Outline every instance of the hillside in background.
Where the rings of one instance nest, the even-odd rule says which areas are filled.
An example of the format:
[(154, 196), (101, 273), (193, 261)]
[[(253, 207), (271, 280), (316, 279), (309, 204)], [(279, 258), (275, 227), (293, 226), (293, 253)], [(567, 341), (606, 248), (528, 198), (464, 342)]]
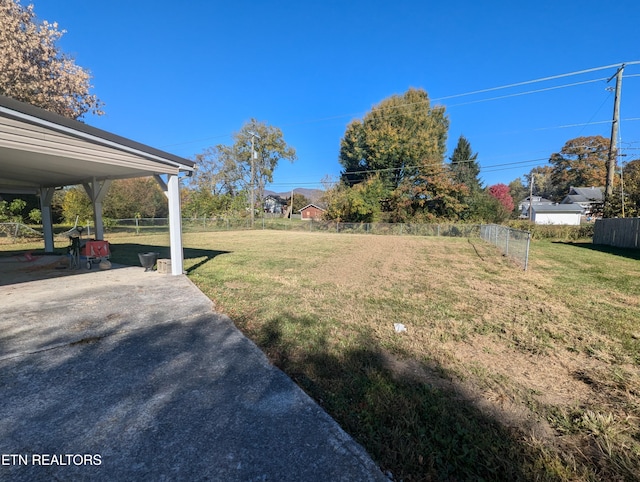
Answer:
[[(313, 203), (316, 203), (321, 200), (321, 198), (325, 191), (318, 189), (294, 188), (293, 192), (303, 195)], [(277, 192), (270, 190), (265, 190), (264, 193), (265, 196), (271, 195), (274, 196), (278, 196), (282, 198), (289, 198), (291, 195), (291, 191)]]

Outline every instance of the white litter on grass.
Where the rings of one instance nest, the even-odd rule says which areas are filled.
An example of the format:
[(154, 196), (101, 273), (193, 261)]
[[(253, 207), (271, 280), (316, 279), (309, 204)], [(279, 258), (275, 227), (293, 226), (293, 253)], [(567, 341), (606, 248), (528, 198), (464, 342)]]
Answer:
[(406, 332), (407, 330), (406, 326), (404, 324), (400, 323), (394, 323), (394, 328), (397, 333), (399, 333)]

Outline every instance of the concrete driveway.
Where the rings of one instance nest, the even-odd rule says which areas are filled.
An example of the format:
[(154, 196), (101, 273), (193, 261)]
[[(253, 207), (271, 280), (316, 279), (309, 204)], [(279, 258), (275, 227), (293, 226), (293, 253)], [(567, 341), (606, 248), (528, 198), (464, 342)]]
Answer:
[(0, 480), (132, 480), (323, 481), (387, 480), (367, 454), (324, 411), (279, 370), (269, 364), (262, 352), (238, 331), (229, 319), (212, 311), (212, 303), (185, 277), (146, 273), (142, 268), (126, 267), (106, 271), (82, 270), (72, 275), (49, 277), (33, 281), (24, 278), (0, 284)]

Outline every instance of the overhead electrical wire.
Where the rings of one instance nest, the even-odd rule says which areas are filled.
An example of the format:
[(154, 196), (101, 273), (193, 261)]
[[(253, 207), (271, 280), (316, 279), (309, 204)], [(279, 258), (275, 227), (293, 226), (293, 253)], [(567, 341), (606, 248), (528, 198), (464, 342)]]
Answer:
[[(371, 111), (377, 111), (394, 110), (422, 104), (429, 103), (475, 95), (560, 79), (572, 76), (585, 74), (618, 67), (623, 63), (619, 63), (556, 75), (479, 90), (430, 99), (419, 102), (388, 107), (372, 108)], [(606, 81), (606, 77), (566, 84), (514, 93), (505, 95), (475, 100), (446, 106), (450, 108), (478, 103), (496, 101), (514, 97), (539, 93), (565, 88)], [(517, 161), (480, 167), (480, 173), (514, 169), (525, 165), (550, 160), (546, 157), (521, 161)], [(439, 164), (431, 166), (406, 166), (396, 168), (389, 168), (358, 171), (351, 171), (353, 175), (408, 169), (423, 169), (429, 167), (429, 173), (443, 172), (451, 167), (447, 164)], [(593, 121), (593, 119), (608, 100), (610, 96), (602, 102), (602, 103), (588, 122), (532, 129), (537, 131), (551, 129), (568, 128), (611, 123), (611, 120)], [(327, 121), (356, 116), (361, 114), (344, 114), (282, 125), (283, 127)], [(271, 186), (300, 185), (324, 185), (324, 182), (314, 182), (282, 183), (270, 183)], [(181, 145), (216, 138), (228, 137), (231, 135), (225, 134), (192, 141), (187, 141), (172, 145)], [(624, 62), (625, 66), (640, 64), (640, 60), (639, 61)], [(396, 117), (402, 114), (396, 114), (382, 115), (386, 119)], [(640, 74), (625, 75), (625, 78), (640, 77)], [(628, 118), (621, 121), (636, 121), (640, 118)]]
[[(618, 67), (623, 64), (627, 66), (632, 65), (640, 64), (640, 61), (630, 61), (561, 74), (520, 82), (495, 87), (429, 99), (416, 103), (404, 104), (401, 106), (393, 106), (377, 108), (377, 110), (383, 110), (409, 107), (412, 105), (419, 105), (427, 102), (431, 103), (440, 101), (485, 93), (559, 79)], [(601, 81), (606, 79), (599, 78), (590, 80), (524, 92), (517, 93), (486, 99), (482, 99), (465, 103), (451, 105), (450, 107), (460, 106), (469, 104), (499, 100), (512, 97), (525, 95)], [(305, 124), (321, 122), (343, 118), (358, 116), (363, 113), (352, 113), (307, 120), (288, 124), (283, 124), (282, 127), (287, 127)], [(162, 147), (169, 147), (179, 145), (184, 145), (211, 139), (229, 137), (233, 134), (221, 134), (204, 138), (165, 145)], [(640, 74), (625, 75), (625, 78), (640, 76)]]

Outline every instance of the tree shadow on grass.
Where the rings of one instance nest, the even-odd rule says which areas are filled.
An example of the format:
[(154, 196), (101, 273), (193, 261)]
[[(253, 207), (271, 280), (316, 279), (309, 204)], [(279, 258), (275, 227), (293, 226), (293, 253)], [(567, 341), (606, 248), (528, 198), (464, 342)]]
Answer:
[[(348, 433), (361, 443), (383, 470), (390, 470), (397, 480), (528, 480), (533, 476), (532, 465), (536, 457), (531, 447), (522, 443), (517, 436), (478, 408), (465, 390), (456, 388), (455, 377), (441, 366), (429, 366), (414, 359), (408, 364), (401, 360), (410, 360), (410, 354), (389, 353), (370, 333), (361, 332), (353, 340), (337, 343), (330, 339), (331, 332), (323, 327), (320, 319), (287, 313), (274, 318), (250, 334), (271, 360), (329, 412)], [(426, 379), (420, 373), (431, 373)]]
[(561, 244), (590, 250), (636, 260), (640, 260), (640, 249), (622, 248), (605, 245), (600, 245), (584, 242), (553, 241), (554, 244)]

